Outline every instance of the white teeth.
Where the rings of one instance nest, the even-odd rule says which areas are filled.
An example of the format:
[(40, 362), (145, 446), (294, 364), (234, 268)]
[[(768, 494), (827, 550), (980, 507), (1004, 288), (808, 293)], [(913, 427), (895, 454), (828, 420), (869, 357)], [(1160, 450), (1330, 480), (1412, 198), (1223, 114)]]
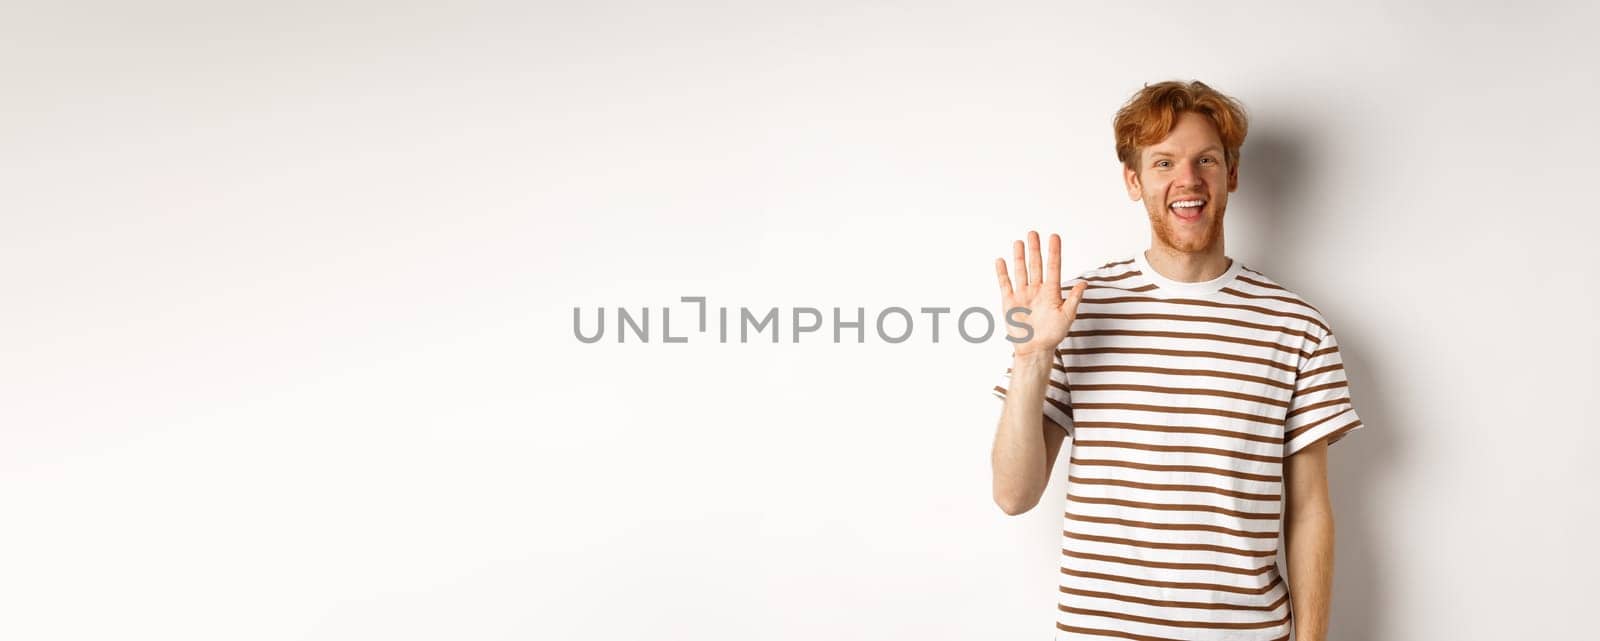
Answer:
[(1179, 201), (1172, 204), (1171, 207), (1198, 207), (1203, 205), (1205, 201), (1197, 200), (1193, 200), (1189, 201)]

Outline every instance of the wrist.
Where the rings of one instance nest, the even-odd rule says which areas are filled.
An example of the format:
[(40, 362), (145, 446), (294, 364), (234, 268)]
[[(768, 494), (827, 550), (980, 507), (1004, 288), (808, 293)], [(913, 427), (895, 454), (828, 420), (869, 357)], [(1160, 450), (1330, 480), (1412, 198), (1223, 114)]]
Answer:
[(1014, 367), (1029, 366), (1041, 366), (1048, 367), (1053, 364), (1055, 355), (1055, 350), (1051, 348), (1045, 348), (1043, 349), (1036, 349), (1029, 351), (1014, 351), (1013, 355)]

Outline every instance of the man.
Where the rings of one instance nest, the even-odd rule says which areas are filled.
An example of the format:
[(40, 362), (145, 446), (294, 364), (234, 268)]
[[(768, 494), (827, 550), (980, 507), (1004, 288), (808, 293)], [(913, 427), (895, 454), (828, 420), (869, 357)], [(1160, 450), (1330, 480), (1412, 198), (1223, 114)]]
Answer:
[[(1334, 334), (1321, 313), (1297, 294), (1225, 254), (1223, 221), (1229, 193), (1235, 191), (1247, 117), (1239, 103), (1202, 83), (1165, 82), (1144, 87), (1114, 117), (1117, 153), (1130, 199), (1143, 202), (1151, 227), (1151, 246), (1060, 283), (1060, 238), (1051, 234), (1047, 262), (1041, 261), (1038, 233), (1014, 243), (1011, 275), (1003, 258), (995, 262), (1005, 313), (1020, 307), (1007, 331), (1014, 338), (1012, 366), (994, 393), (1005, 399), (992, 452), (994, 499), (1007, 514), (1023, 513), (1038, 503), (1065, 438), (1070, 437), (1056, 639), (1086, 639), (1280, 641), (1323, 641), (1328, 626), (1335, 528), (1325, 474), (1328, 446), (1362, 425), (1354, 409)], [(1276, 565), (1280, 532), (1287, 546), (1287, 573)]]

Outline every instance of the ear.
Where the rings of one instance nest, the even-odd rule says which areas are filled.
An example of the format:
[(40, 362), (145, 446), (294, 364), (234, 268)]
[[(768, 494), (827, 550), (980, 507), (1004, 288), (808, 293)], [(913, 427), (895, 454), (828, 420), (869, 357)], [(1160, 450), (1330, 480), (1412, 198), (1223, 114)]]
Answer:
[(1123, 177), (1129, 198), (1133, 201), (1138, 201), (1142, 199), (1142, 184), (1139, 178), (1138, 172), (1125, 166), (1123, 169)]
[(1228, 192), (1232, 192), (1236, 191), (1238, 183), (1238, 167), (1242, 159), (1236, 159), (1233, 165), (1228, 168)]

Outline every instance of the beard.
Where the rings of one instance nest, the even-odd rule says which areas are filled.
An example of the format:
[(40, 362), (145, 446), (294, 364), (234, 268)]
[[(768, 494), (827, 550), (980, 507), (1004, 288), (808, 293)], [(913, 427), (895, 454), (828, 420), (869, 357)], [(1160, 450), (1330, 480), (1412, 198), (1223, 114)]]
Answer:
[(1223, 221), (1226, 203), (1216, 204), (1214, 200), (1206, 206), (1216, 206), (1216, 210), (1209, 215), (1201, 228), (1190, 225), (1179, 225), (1163, 203), (1146, 205), (1152, 227), (1159, 241), (1177, 251), (1185, 253), (1204, 253), (1216, 245), (1223, 237)]

